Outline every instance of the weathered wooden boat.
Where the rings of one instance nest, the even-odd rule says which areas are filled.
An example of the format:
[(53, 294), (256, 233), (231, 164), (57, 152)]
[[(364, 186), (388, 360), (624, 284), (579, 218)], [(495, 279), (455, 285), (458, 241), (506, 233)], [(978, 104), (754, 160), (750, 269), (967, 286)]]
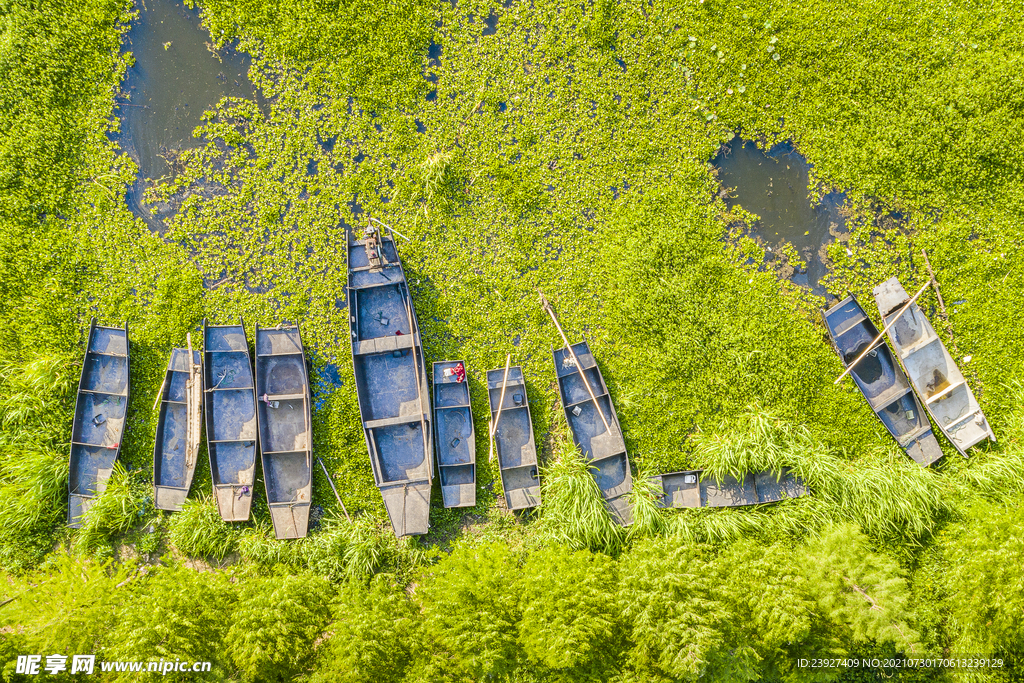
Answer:
[(157, 509), (180, 511), (185, 501), (192, 482), (200, 446), (203, 394), (201, 353), (187, 348), (173, 348), (158, 401), (159, 410), (154, 451), (154, 502)]
[(301, 335), (297, 326), (280, 325), (274, 328), (261, 328), (257, 325), (255, 329), (256, 359), (256, 391), (260, 449), (267, 500), (277, 540), (306, 537), (311, 500), (312, 434), (310, 386)]
[(475, 433), (464, 361), (433, 362), (433, 398), (435, 438), (443, 502), (445, 507), (471, 507), (476, 505), (476, 486)]
[(707, 507), (734, 507), (770, 503), (806, 495), (808, 489), (788, 467), (776, 472), (747, 473), (741, 480), (727, 475), (720, 483), (711, 478), (702, 479), (703, 471), (684, 471), (658, 475), (650, 479), (661, 493), (657, 501), (660, 507), (688, 508)]
[(242, 320), (237, 325), (211, 326), (204, 320), (204, 357), (203, 370), (205, 422), (213, 488), (220, 515), (226, 521), (246, 521), (249, 517), (252, 501), (257, 443), (256, 397), (248, 343)]
[[(942, 457), (942, 452), (925, 413), (900, 365), (896, 363), (888, 345), (882, 340), (850, 373), (856, 384), (888, 431), (911, 458), (923, 466), (930, 465)], [(822, 314), (835, 349), (846, 367), (859, 357), (880, 333), (853, 296), (849, 296)]]
[[(591, 465), (592, 471), (607, 506), (614, 520), (624, 526), (632, 524), (632, 513), (626, 496), (632, 489), (632, 477), (624, 440), (616, 413), (605, 383), (587, 342), (583, 341), (571, 347), (583, 368), (578, 368), (571, 352), (565, 347), (555, 350), (553, 354), (562, 404), (575, 442)], [(584, 382), (588, 382), (594, 397), (590, 395)]]
[(418, 323), (391, 229), (386, 234), (371, 226), (362, 240), (348, 235), (348, 297), (355, 382), (365, 439), (376, 484), (380, 490), (396, 536), (426, 534), (429, 528), (429, 507), (434, 464), (429, 392)]
[(69, 500), (69, 527), (78, 528), (82, 526), (82, 517), (92, 504), (94, 497), (104, 491), (120, 451), (124, 431), (130, 384), (130, 357), (127, 322), (123, 328), (97, 326), (94, 317), (90, 324), (76, 401), (70, 453)]
[[(886, 333), (917, 393), (938, 427), (960, 453), (966, 456), (967, 449), (987, 439), (995, 441), (995, 436), (963, 374), (916, 302), (905, 311)], [(893, 277), (874, 288), (873, 293), (879, 310), (888, 326), (910, 298), (897, 278)]]
[[(487, 371), (487, 379), (491, 417), (494, 428), (494, 443), (507, 507), (511, 510), (526, 509), (540, 505), (541, 497), (536, 448), (524, 377), (521, 366), (509, 367), (507, 379), (503, 368)], [(504, 399), (502, 397), (502, 387), (504, 381), (505, 385)], [(498, 416), (499, 405), (503, 406)]]

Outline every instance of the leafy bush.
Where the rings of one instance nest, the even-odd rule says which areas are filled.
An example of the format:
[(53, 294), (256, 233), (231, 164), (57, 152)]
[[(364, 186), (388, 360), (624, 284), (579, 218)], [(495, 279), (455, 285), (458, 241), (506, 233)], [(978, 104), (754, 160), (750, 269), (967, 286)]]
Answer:
[(477, 547), (460, 548), (434, 566), (423, 571), (414, 596), (421, 607), (429, 662), (425, 670), (435, 677), (454, 674), (469, 676), (476, 680), (507, 675), (517, 667), (521, 657), (517, 640), (516, 625), (520, 618), (518, 597), (514, 588), (520, 575), (516, 560), (504, 546), (491, 544)]
[[(63, 551), (50, 555), (47, 565), (37, 571), (18, 577), (5, 576), (2, 586), (4, 597), (0, 602), (10, 599), (10, 603), (0, 608), (0, 626), (17, 634), (21, 649), (18, 654), (35, 653), (91, 653), (99, 651), (119, 619), (119, 611), (127, 592), (122, 588), (126, 583), (139, 581), (136, 567), (130, 563), (115, 565), (110, 561), (104, 562), (72, 556)], [(13, 667), (14, 661), (4, 663), (5, 670), (9, 663)]]
[(392, 575), (378, 574), (365, 586), (357, 582), (349, 582), (343, 586), (334, 604), (334, 621), (330, 627), (330, 638), (321, 649), (316, 672), (310, 683), (374, 683), (400, 680), (410, 666), (414, 651), (420, 650), (416, 643), (420, 618), (419, 612)]
[[(105, 658), (117, 660), (142, 660), (160, 658), (167, 660), (211, 661), (216, 673), (223, 675), (226, 669), (226, 656), (223, 650), (225, 637), (230, 626), (236, 594), (226, 575), (218, 572), (200, 572), (182, 566), (157, 568), (143, 579), (130, 584), (130, 595), (123, 609), (117, 613), (116, 625), (108, 635)], [(126, 673), (114, 680), (137, 680), (139, 675)], [(159, 674), (152, 674), (150, 678), (159, 679)]]
[(311, 575), (279, 575), (266, 577), (250, 577), (243, 580), (225, 640), (225, 646), (231, 659), (246, 681), (264, 682), (289, 681), (307, 666), (314, 654), (314, 645), (330, 618), (330, 584), (322, 577)]
[(852, 644), (891, 643), (900, 653), (921, 655), (920, 634), (908, 623), (910, 591), (905, 577), (895, 560), (870, 550), (867, 538), (852, 525), (841, 525), (829, 529), (803, 552), (801, 564), (809, 592), (813, 595), (821, 612), (844, 629), (847, 638)]
[(980, 504), (971, 510), (963, 523), (944, 533), (941, 544), (948, 559), (947, 589), (949, 610), (952, 617), (959, 653), (998, 654), (1014, 660), (1018, 666), (1024, 663), (1024, 621), (1020, 618), (1024, 610), (1024, 573), (1016, 569), (1024, 565), (1024, 505), (1018, 500), (1002, 505)]
[(548, 669), (571, 674), (571, 680), (606, 680), (610, 671), (614, 670), (621, 638), (617, 599), (618, 580), (616, 563), (606, 556), (583, 550), (573, 552), (562, 546), (549, 546), (532, 553), (524, 564), (519, 584), (515, 589), (519, 594), (521, 618), (518, 623), (519, 642), (529, 660)]

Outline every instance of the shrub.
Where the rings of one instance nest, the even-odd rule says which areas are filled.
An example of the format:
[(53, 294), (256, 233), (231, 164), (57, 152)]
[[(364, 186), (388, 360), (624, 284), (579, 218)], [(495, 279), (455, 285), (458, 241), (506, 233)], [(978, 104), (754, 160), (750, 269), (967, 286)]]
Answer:
[(330, 584), (322, 577), (306, 574), (291, 576), (287, 575), (245, 579), (239, 592), (239, 602), (235, 608), (226, 636), (225, 645), (231, 659), (246, 681), (270, 682), (275, 681), (288, 681), (307, 666), (314, 654), (314, 644), (330, 619)]

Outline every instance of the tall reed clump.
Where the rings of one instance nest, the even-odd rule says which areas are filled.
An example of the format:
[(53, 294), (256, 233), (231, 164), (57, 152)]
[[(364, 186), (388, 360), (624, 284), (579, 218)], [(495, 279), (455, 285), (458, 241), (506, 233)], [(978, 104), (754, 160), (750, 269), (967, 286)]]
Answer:
[(574, 550), (586, 548), (595, 551), (614, 553), (622, 546), (624, 533), (611, 519), (588, 463), (581, 455), (571, 439), (566, 439), (561, 444), (551, 465), (546, 468), (541, 477), (543, 489), (540, 528), (552, 539)]
[(68, 475), (68, 458), (64, 448), (77, 367), (69, 357), (40, 355), (22, 363), (0, 361), (0, 566), (10, 570), (24, 569), (40, 561), (53, 544), (48, 535), (53, 526), (61, 520), (64, 507), (64, 493)]
[(628, 540), (650, 536), (658, 536), (664, 532), (667, 521), (666, 516), (658, 505), (657, 500), (662, 493), (657, 483), (651, 480), (654, 475), (653, 471), (643, 467), (633, 481), (633, 490), (627, 495), (632, 512), (633, 524), (628, 528), (627, 535)]
[(75, 548), (80, 552), (108, 556), (113, 552), (112, 543), (115, 537), (128, 531), (142, 522), (147, 514), (152, 512), (152, 503), (149, 495), (150, 487), (142, 479), (138, 472), (128, 472), (121, 463), (116, 462), (105, 490), (94, 499), (92, 504), (83, 516), (82, 525), (74, 541)]
[[(940, 481), (935, 473), (918, 465), (894, 449), (849, 461), (834, 453), (805, 427), (790, 424), (754, 405), (746, 411), (732, 425), (725, 425), (715, 434), (702, 433), (696, 436), (696, 458), (705, 465), (704, 477), (720, 480), (726, 476), (741, 477), (747, 473), (766, 471), (778, 473), (786, 466), (810, 488), (810, 498), (778, 505), (774, 513), (751, 511), (729, 511), (746, 519), (732, 519), (732, 515), (717, 515), (720, 511), (703, 511), (696, 518), (720, 528), (710, 535), (723, 534), (733, 537), (754, 531), (760, 518), (766, 525), (793, 530), (806, 526), (812, 531), (831, 521), (848, 520), (856, 523), (867, 533), (874, 536), (900, 538), (914, 543), (930, 531), (938, 518), (949, 511), (949, 504), (943, 499)], [(694, 521), (681, 516), (676, 523), (677, 530), (693, 529)]]
[(189, 557), (197, 558), (221, 560), (235, 548), (237, 537), (235, 530), (220, 517), (215, 501), (210, 497), (204, 496), (199, 498), (191, 498), (186, 501), (181, 511), (173, 515), (170, 525), (170, 541), (179, 551)]

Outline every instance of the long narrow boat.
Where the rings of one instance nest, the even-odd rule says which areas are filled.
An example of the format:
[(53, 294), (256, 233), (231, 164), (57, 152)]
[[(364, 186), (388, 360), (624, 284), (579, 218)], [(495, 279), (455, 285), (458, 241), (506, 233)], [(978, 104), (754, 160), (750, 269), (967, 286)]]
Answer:
[(376, 484), (380, 490), (396, 536), (428, 533), (430, 497), (434, 465), (429, 393), (419, 329), (412, 301), (391, 230), (385, 234), (371, 226), (361, 240), (348, 235), (348, 296), (355, 381), (364, 435)]
[(200, 437), (202, 426), (202, 357), (200, 352), (182, 348), (173, 348), (159, 401), (159, 411), (154, 452), (154, 500), (156, 509), (179, 511), (185, 502), (192, 482), (200, 446)]
[[(942, 457), (942, 452), (925, 413), (901, 367), (894, 361), (890, 348), (883, 341), (855, 366), (850, 374), (873, 410), (893, 437), (911, 458), (923, 466), (928, 466)], [(823, 313), (823, 318), (835, 348), (846, 367), (859, 356), (878, 335), (878, 330), (853, 296), (848, 297)]]
[[(520, 365), (509, 368), (507, 379), (503, 368), (487, 371), (487, 380), (492, 424), (496, 422), (494, 437), (494, 446), (498, 457), (501, 480), (508, 509), (517, 510), (535, 507), (541, 503), (541, 497), (537, 454), (524, 376)], [(502, 387), (504, 381), (505, 385), (504, 399), (502, 399)], [(502, 408), (498, 416), (499, 401)]]
[(69, 502), (69, 526), (75, 528), (82, 527), (82, 517), (91, 505), (94, 497), (104, 491), (120, 451), (123, 438), (130, 383), (130, 355), (127, 323), (121, 328), (97, 326), (94, 317), (90, 325), (77, 395), (70, 453)]
[(685, 471), (657, 475), (651, 479), (661, 491), (658, 501), (660, 507), (690, 508), (705, 507), (734, 507), (777, 502), (786, 499), (806, 495), (806, 487), (799, 478), (795, 476), (789, 468), (783, 468), (778, 472), (760, 472), (755, 474), (747, 473), (742, 480), (727, 475), (720, 483), (710, 478), (701, 480), (702, 471)]
[[(570, 352), (564, 347), (555, 350), (553, 354), (561, 400), (574, 440), (588, 461), (606, 504), (614, 520), (624, 526), (632, 525), (632, 512), (626, 496), (632, 489), (632, 477), (624, 440), (617, 416), (605, 383), (587, 342), (583, 341), (571, 347), (583, 368), (578, 368)], [(582, 376), (584, 372), (596, 399), (591, 398)]]
[(256, 398), (248, 343), (242, 320), (237, 325), (211, 326), (204, 320), (204, 350), (203, 377), (205, 398), (204, 403), (207, 439), (213, 488), (220, 515), (226, 521), (245, 521), (249, 518), (254, 480), (257, 438)]
[(255, 329), (256, 359), (256, 393), (261, 456), (266, 493), (276, 537), (281, 540), (306, 537), (311, 499), (312, 430), (310, 388), (301, 335), (297, 326), (278, 326), (274, 328), (261, 328), (257, 325)]
[(433, 362), (433, 391), (434, 421), (439, 473), (444, 507), (471, 507), (476, 505), (476, 454), (475, 433), (464, 361)]
[[(987, 439), (997, 440), (964, 376), (915, 301), (889, 330), (887, 334), (915, 389), (938, 427), (960, 453), (966, 456), (967, 449)], [(873, 293), (879, 310), (888, 326), (910, 298), (897, 278), (893, 277), (874, 288)]]

